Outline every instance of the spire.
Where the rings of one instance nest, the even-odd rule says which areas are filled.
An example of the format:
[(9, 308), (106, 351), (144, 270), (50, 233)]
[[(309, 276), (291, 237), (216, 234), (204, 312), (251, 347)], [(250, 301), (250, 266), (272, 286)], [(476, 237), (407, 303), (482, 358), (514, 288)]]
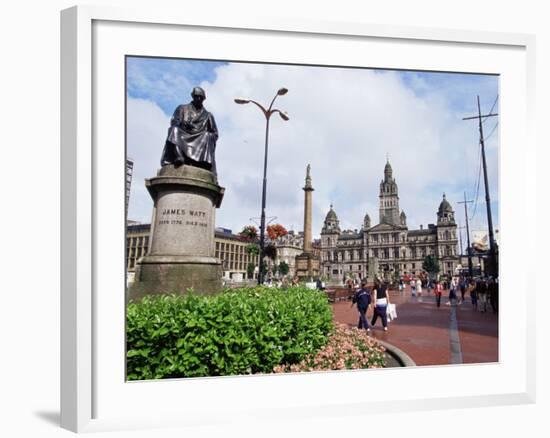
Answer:
[(384, 169), (384, 181), (387, 182), (391, 181), (392, 177), (392, 168), (389, 161), (389, 157), (388, 159)]
[(387, 223), (397, 225), (401, 224), (400, 217), (399, 201), (397, 184), (393, 176), (392, 168), (388, 158), (384, 168), (384, 178), (380, 184), (380, 192), (379, 196), (380, 200), (379, 215), (379, 219), (380, 223)]

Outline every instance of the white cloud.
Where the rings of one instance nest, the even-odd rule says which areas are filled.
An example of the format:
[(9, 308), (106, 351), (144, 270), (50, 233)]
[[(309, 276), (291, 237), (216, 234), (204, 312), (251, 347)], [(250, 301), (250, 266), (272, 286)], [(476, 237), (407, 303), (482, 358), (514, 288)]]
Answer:
[(131, 187), (128, 218), (146, 223), (150, 221), (153, 204), (144, 184), (144, 180), (155, 175), (160, 163), (160, 158), (170, 120), (155, 103), (147, 100), (129, 98), (127, 104), (127, 125), (128, 157), (134, 161), (133, 176)]
[[(288, 94), (277, 98), (275, 106), (289, 113), (290, 121), (284, 122), (275, 113), (270, 122), (267, 201), (267, 216), (278, 216), (276, 221), (301, 231), (303, 224), (303, 188), (306, 164), (311, 163), (313, 183), (313, 233), (318, 236), (331, 201), (344, 228), (360, 228), (366, 211), (375, 224), (378, 220), (378, 191), (388, 153), (399, 188), (400, 206), (407, 213), (409, 227), (435, 222), (437, 208), (444, 191), (458, 214), (462, 214), (458, 204), (464, 190), (471, 191), (477, 176), (478, 151), (476, 126), (461, 120), (464, 115), (455, 113), (445, 95), (426, 94), (420, 97), (404, 84), (397, 73), (352, 69), (312, 68), (273, 65), (229, 64), (217, 68), (217, 79), (212, 83), (202, 83), (208, 96), (204, 106), (215, 115), (220, 133), (216, 154), (220, 184), (226, 187), (225, 197), (217, 215), (217, 225), (239, 231), (251, 218), (260, 216), (264, 152), (265, 118), (254, 104), (236, 105), (232, 99), (242, 96), (252, 98), (267, 106), (278, 88), (283, 86), (289, 89)], [(133, 185), (131, 218), (149, 221), (150, 201), (141, 181), (156, 173), (169, 119), (154, 103), (130, 98), (128, 109), (129, 133), (129, 152), (136, 160), (136, 171)], [(494, 170), (496, 166), (497, 149), (492, 147), (488, 155)], [(496, 194), (497, 171), (490, 177)]]

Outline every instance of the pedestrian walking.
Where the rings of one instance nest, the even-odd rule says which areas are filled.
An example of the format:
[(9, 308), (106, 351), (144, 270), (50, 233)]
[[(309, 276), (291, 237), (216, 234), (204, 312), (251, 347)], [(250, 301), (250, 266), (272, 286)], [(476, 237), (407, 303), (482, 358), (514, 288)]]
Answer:
[(436, 300), (437, 307), (439, 308), (441, 304), (441, 297), (443, 292), (443, 288), (441, 283), (439, 281), (435, 280), (434, 281), (434, 292)]
[(421, 297), (422, 293), (422, 282), (420, 278), (419, 277), (416, 281), (416, 292), (419, 297)]
[(359, 314), (358, 329), (364, 329), (368, 332), (370, 332), (370, 329), (367, 318), (366, 313), (370, 304), (372, 300), (370, 291), (367, 287), (366, 281), (363, 281), (360, 288), (357, 290), (352, 299), (352, 306), (356, 303)]
[(469, 288), (468, 288), (472, 305), (473, 310), (477, 310), (477, 298), (476, 283), (472, 280), (470, 280)]
[(478, 310), (481, 312), (485, 313), (487, 310), (487, 285), (484, 279), (480, 279), (477, 284), (476, 286), (476, 290), (478, 301)]
[(490, 278), (487, 287), (487, 293), (489, 301), (490, 304), (494, 314), (498, 312), (498, 282), (495, 278)]
[(452, 305), (456, 305), (457, 299), (458, 282), (455, 276), (451, 280), (449, 287), (449, 304)]
[(412, 279), (411, 278), (410, 283), (411, 293), (413, 297), (416, 297), (416, 280), (413, 276)]
[(467, 284), (466, 279), (463, 277), (462, 277), (459, 284), (459, 287), (461, 295), (461, 299), (459, 303), (460, 304), (464, 303), (466, 290)]
[(371, 324), (374, 327), (378, 317), (380, 316), (382, 323), (384, 331), (388, 331), (387, 324), (387, 308), (388, 304), (390, 304), (388, 291), (387, 290), (387, 285), (377, 281), (375, 284), (374, 290), (372, 292), (374, 304), (374, 310), (372, 319)]
[(403, 294), (405, 286), (404, 287), (404, 282), (402, 278), (400, 278), (399, 281), (399, 290), (401, 295)]

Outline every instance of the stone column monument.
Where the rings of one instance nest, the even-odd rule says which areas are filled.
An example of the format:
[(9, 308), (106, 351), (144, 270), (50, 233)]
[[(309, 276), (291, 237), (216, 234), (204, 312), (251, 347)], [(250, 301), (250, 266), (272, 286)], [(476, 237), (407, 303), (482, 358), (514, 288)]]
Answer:
[(192, 94), (193, 102), (187, 105), (180, 105), (174, 113), (161, 160), (161, 166), (156, 176), (146, 180), (145, 185), (154, 202), (149, 249), (149, 253), (137, 262), (135, 280), (128, 291), (128, 299), (137, 300), (146, 295), (165, 294), (184, 294), (191, 287), (197, 294), (212, 294), (222, 290), (222, 273), (221, 262), (215, 258), (215, 246), (214, 241), (216, 208), (220, 208), (225, 188), (218, 186), (214, 155), (215, 145), (218, 135), (213, 116), (201, 106), (205, 97), (204, 90), (195, 87)]
[(314, 190), (312, 183), (310, 172), (310, 165), (308, 164), (306, 172), (305, 186), (303, 187), (304, 193), (304, 232), (303, 253), (297, 256), (296, 257), (296, 273), (299, 278), (309, 280), (319, 276), (320, 266), (320, 262), (319, 258), (313, 254), (312, 241), (312, 193)]

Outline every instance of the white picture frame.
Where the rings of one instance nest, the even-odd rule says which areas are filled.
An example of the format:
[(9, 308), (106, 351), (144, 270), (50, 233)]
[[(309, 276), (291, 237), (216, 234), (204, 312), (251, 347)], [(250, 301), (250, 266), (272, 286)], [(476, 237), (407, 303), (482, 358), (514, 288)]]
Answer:
[[(528, 170), (535, 157), (532, 123), (534, 116), (534, 36), (527, 35), (406, 27), (375, 26), (371, 24), (303, 21), (289, 22), (268, 18), (227, 19), (214, 13), (207, 16), (154, 9), (140, 11), (80, 5), (61, 12), (61, 152), (61, 350), (61, 427), (77, 432), (189, 425), (259, 418), (289, 415), (295, 418), (391, 411), (531, 403), (535, 398), (535, 321), (528, 309), (535, 301), (532, 269), (513, 248), (534, 248), (532, 237), (520, 233), (522, 223), (535, 215), (522, 206), (536, 205), (534, 195), (535, 175)], [(369, 67), (497, 73), (501, 75), (501, 259), (500, 362), (495, 364), (333, 373), (310, 373), (298, 375), (235, 377), (128, 383), (124, 382), (124, 329), (124, 279), (123, 272), (124, 170), (123, 114), (124, 76), (120, 76), (121, 54), (171, 56), (266, 61), (297, 62), (307, 56), (309, 63), (348, 65), (365, 65), (365, 60), (352, 53), (359, 48), (369, 53)], [(170, 47), (166, 42), (176, 32), (205, 43), (200, 49)], [(430, 381), (446, 380), (451, 374), (460, 384), (430, 386)], [(367, 384), (374, 390), (368, 395), (354, 390), (358, 384)], [(392, 393), (379, 393), (377, 386), (388, 388), (388, 381), (396, 384)], [(233, 38), (235, 42), (249, 41), (248, 45), (214, 43)], [(104, 254), (112, 254), (111, 266), (106, 266)], [(272, 46), (266, 52), (255, 39)], [(513, 298), (509, 284), (516, 285)]]

